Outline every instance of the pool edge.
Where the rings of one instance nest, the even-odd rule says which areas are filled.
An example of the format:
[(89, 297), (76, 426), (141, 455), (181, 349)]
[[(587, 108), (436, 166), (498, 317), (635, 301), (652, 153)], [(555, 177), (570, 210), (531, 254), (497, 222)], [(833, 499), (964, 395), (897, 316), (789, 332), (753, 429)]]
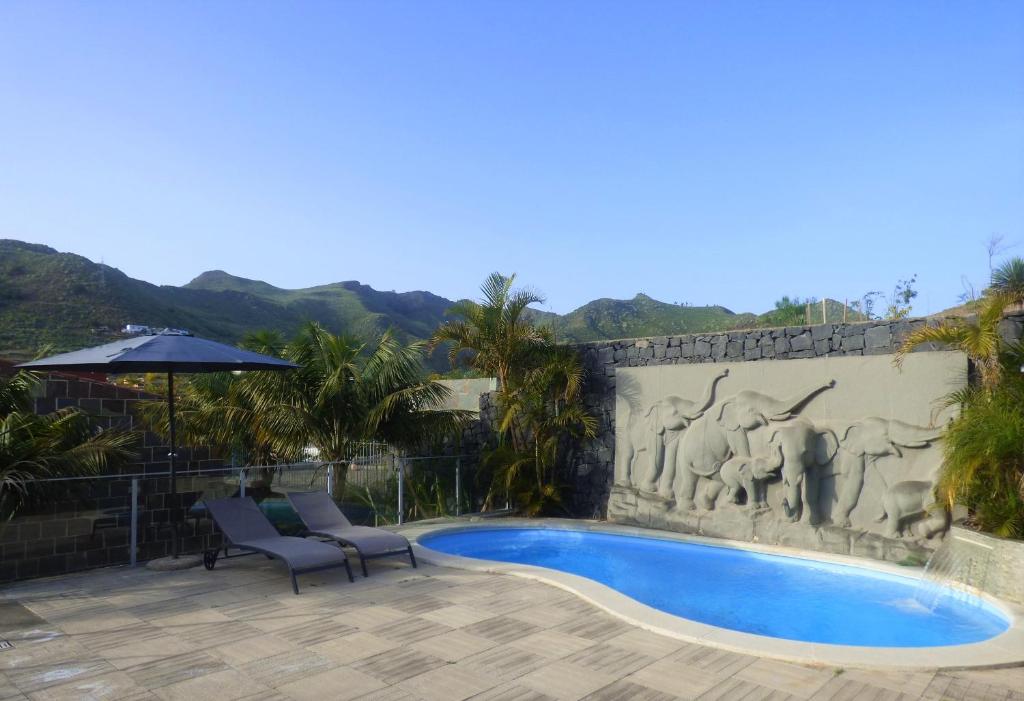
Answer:
[(488, 519), (479, 521), (453, 521), (425, 524), (410, 524), (400, 530), (413, 544), (417, 557), (431, 564), (462, 569), (520, 576), (568, 591), (612, 615), (642, 629), (684, 641), (782, 661), (823, 666), (910, 671), (972, 669), (1018, 666), (1024, 664), (1024, 608), (978, 591), (972, 592), (1000, 610), (1011, 622), (1006, 631), (986, 641), (952, 646), (884, 648), (801, 642), (739, 632), (693, 621), (647, 606), (603, 584), (581, 576), (539, 566), (469, 558), (434, 551), (418, 542), (420, 537), (442, 531), (474, 530), (481, 528), (545, 528), (600, 532), (682, 542), (697, 543), (816, 561), (844, 564), (912, 578), (920, 578), (920, 570), (848, 556), (829, 554), (770, 545), (733, 541), (591, 521), (559, 519)]

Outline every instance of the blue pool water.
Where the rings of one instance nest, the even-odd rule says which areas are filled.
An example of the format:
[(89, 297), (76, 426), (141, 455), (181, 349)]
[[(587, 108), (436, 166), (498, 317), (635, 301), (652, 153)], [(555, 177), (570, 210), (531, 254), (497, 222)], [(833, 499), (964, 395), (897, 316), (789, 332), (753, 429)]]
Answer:
[(512, 528), (484, 528), (456, 531), (444, 531), (420, 537), (419, 544), (439, 552), (474, 558), (541, 566), (586, 577), (602, 583), (648, 606), (694, 621), (748, 633), (800, 641), (858, 646), (927, 647), (971, 643), (989, 639), (1007, 629), (1010, 621), (991, 604), (957, 591), (939, 597), (932, 611), (914, 599), (919, 587), (915, 579), (858, 567), (758, 553), (730, 548), (633, 536), (554, 529)]

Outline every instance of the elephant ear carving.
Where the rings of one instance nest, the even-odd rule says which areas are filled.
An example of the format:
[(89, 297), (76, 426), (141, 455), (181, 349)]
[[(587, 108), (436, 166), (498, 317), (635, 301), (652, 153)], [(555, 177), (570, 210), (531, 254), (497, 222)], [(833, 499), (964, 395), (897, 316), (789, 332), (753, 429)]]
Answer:
[(854, 424), (847, 427), (844, 431), (841, 444), (843, 449), (856, 456), (861, 457), (865, 455), (865, 450), (861, 443), (860, 435), (863, 429), (858, 424)]
[(719, 424), (728, 431), (735, 431), (740, 430), (741, 426), (736, 416), (736, 412), (732, 402), (730, 401), (722, 404), (719, 410), (716, 418)]
[(834, 459), (839, 447), (839, 442), (835, 433), (829, 429), (825, 429), (819, 432), (815, 447), (815, 461), (817, 465), (822, 466), (826, 465)]

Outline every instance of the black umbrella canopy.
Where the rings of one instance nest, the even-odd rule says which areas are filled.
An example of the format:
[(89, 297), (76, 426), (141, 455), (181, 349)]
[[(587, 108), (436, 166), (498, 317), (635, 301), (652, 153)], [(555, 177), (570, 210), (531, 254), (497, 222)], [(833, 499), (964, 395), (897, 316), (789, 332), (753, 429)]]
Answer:
[(59, 370), (91, 372), (104, 372), (114, 374), (136, 372), (167, 372), (198, 373), (239, 370), (284, 370), (299, 367), (285, 360), (244, 350), (210, 340), (181, 334), (162, 333), (155, 335), (135, 337), (25, 363), (17, 367), (39, 370)]
[[(113, 374), (136, 372), (166, 372), (168, 379), (169, 430), (169, 457), (172, 500), (177, 503), (176, 474), (176, 441), (174, 395), (174, 374), (251, 370), (275, 371), (292, 369), (300, 366), (281, 359), (244, 350), (228, 345), (178, 332), (166, 331), (160, 334), (136, 337), (21, 364), (16, 367), (34, 370), (101, 372)], [(172, 555), (177, 558), (179, 542), (178, 531), (180, 515), (172, 519), (173, 534)]]

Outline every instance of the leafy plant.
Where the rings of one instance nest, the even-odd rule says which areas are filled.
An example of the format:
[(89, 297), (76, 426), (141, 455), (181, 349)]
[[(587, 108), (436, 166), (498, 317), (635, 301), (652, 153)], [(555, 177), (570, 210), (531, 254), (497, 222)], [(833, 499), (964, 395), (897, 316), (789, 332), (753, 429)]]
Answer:
[[(332, 334), (312, 323), (287, 345), (274, 333), (249, 337), (244, 344), (251, 350), (286, 357), (300, 366), (288, 372), (256, 372), (202, 376), (183, 386), (181, 421), (184, 435), (192, 440), (228, 447), (243, 455), (246, 464), (258, 465), (299, 458), (312, 452), (325, 466), (334, 465), (336, 494), (343, 494), (349, 456), (357, 443), (369, 440), (385, 442), (400, 450), (412, 450), (459, 432), (470, 414), (441, 407), (450, 392), (444, 385), (425, 379), (422, 364), (424, 342), (402, 343), (386, 332), (373, 347), (352, 337)], [(167, 408), (161, 401), (147, 404), (144, 415), (152, 426), (164, 433), (167, 429)]]
[(937, 494), (948, 507), (960, 502), (968, 506), (974, 525), (1003, 537), (1024, 537), (1024, 379), (1020, 373), (1024, 363), (1024, 346), (1019, 342), (1005, 344), (998, 329), (1007, 307), (1024, 301), (1024, 262), (1015, 257), (993, 270), (992, 284), (977, 303), (975, 318), (946, 320), (937, 325), (920, 328), (907, 336), (896, 355), (895, 362), (900, 363), (908, 352), (925, 343), (947, 344), (964, 352), (978, 373), (980, 382), (949, 395), (948, 402), (961, 408), (960, 414), (951, 422), (944, 435), (944, 458)]
[(462, 319), (441, 325), (432, 340), (432, 344), (450, 343), (450, 357), (453, 363), (468, 354), (468, 363), (479, 370), (492, 373), (498, 378), (499, 444), (485, 456), (483, 465), (490, 478), (484, 505), (489, 508), (506, 496), (514, 496), (520, 509), (530, 516), (561, 507), (562, 491), (558, 471), (564, 465), (570, 439), (596, 435), (596, 421), (584, 408), (581, 397), (583, 370), (576, 351), (555, 345), (550, 329), (536, 326), (524, 313), (530, 304), (544, 299), (533, 291), (513, 289), (515, 277), (492, 273), (482, 286), (483, 298), (480, 302), (465, 301), (452, 310)]
[(125, 463), (136, 457), (132, 449), (136, 439), (132, 434), (115, 430), (98, 430), (88, 415), (76, 409), (68, 408), (44, 415), (37, 415), (31, 409), (33, 388), (41, 381), (38, 375), (20, 372), (9, 378), (0, 379), (0, 513), (10, 517), (30, 492), (32, 481), (45, 478), (90, 475)]
[(918, 295), (918, 291), (913, 287), (916, 283), (916, 273), (909, 278), (898, 280), (894, 287), (892, 294), (888, 297), (886, 315), (886, 319), (902, 319), (909, 316), (913, 307), (912, 302)]

